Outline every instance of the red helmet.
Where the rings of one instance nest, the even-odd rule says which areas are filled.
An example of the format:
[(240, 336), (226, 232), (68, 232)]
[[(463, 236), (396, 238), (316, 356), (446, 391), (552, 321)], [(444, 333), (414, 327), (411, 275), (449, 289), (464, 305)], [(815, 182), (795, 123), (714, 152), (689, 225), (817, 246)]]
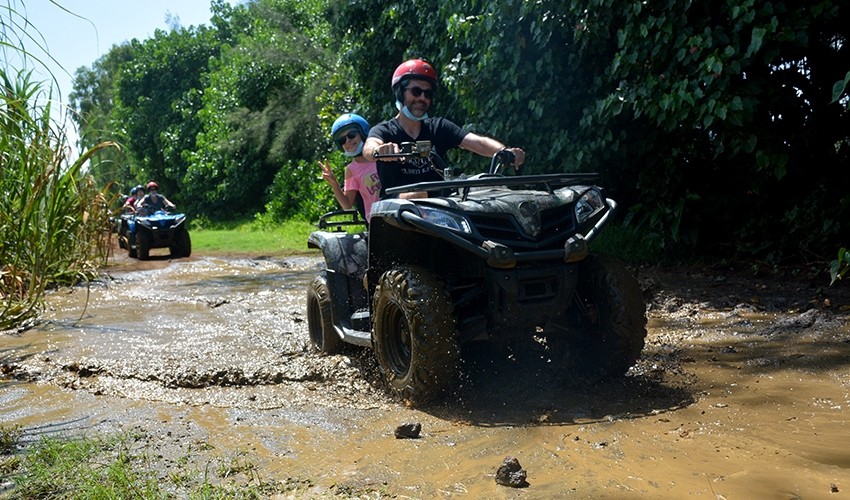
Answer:
[(419, 79), (427, 81), (435, 88), (437, 87), (437, 75), (432, 65), (423, 59), (411, 59), (398, 66), (393, 74), (392, 79), (391, 88), (395, 91), (397, 84), (403, 79)]
[(156, 182), (150, 181), (146, 186), (147, 190), (156, 189), (158, 190), (158, 185)]

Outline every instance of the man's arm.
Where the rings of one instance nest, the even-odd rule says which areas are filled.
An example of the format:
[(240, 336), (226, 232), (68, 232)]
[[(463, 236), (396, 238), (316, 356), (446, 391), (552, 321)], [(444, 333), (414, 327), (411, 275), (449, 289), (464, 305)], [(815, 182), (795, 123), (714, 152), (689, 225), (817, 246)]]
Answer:
[[(374, 137), (369, 137), (364, 144), (363, 155), (368, 161), (376, 162), (375, 154), (392, 154), (400, 152), (400, 148), (398, 144), (392, 143), (384, 143), (381, 139)], [(398, 157), (382, 158), (381, 161), (398, 161), (402, 159)]]
[(524, 161), (524, 151), (520, 148), (508, 148), (498, 141), (489, 137), (484, 136), (473, 133), (468, 133), (461, 142), (460, 147), (486, 157), (491, 157), (503, 149), (511, 151), (515, 156), (514, 166), (519, 167)]
[(377, 148), (383, 144), (383, 141), (375, 137), (370, 137), (366, 139), (364, 144), (363, 153), (364, 158), (369, 161), (372, 162), (376, 161), (374, 155), (377, 150)]

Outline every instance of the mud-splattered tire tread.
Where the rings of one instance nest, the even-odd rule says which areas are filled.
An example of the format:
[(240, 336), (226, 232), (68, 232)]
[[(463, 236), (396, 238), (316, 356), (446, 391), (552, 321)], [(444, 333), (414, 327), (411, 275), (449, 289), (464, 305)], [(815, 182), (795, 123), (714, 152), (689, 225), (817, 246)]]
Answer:
[(584, 345), (586, 349), (582, 357), (582, 367), (595, 371), (601, 370), (604, 376), (622, 376), (635, 364), (643, 349), (646, 335), (646, 307), (639, 285), (631, 273), (619, 260), (605, 256), (591, 255), (581, 265), (577, 293), (581, 299), (593, 301), (598, 312), (598, 324), (586, 333)]
[(191, 239), (188, 230), (182, 227), (175, 236), (175, 241), (170, 250), (172, 258), (191, 257)]
[(335, 333), (332, 317), (332, 306), (326, 276), (324, 272), (312, 279), (308, 287), (307, 298), (308, 326), (311, 345), (316, 352), (329, 355), (339, 353), (342, 348), (342, 339)]
[[(456, 321), (451, 300), (442, 283), (428, 272), (412, 266), (389, 270), (382, 275), (376, 288), (373, 307), (374, 329), (373, 342), (377, 358), (391, 391), (401, 398), (416, 404), (425, 403), (444, 395), (456, 383), (460, 364), (460, 353)], [(406, 325), (409, 332), (409, 358), (406, 364), (398, 358), (398, 349), (400, 343), (398, 325)]]
[(135, 239), (136, 237), (136, 243), (138, 258), (141, 260), (145, 260), (149, 259), (151, 244), (151, 239), (150, 235), (143, 230), (138, 230), (137, 228)]

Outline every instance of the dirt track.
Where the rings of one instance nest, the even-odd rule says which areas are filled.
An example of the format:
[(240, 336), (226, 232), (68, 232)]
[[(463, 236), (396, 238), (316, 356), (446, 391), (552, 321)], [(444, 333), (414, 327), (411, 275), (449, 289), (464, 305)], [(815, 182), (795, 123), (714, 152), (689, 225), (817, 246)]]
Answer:
[[(485, 353), (469, 353), (457, 394), (433, 407), (414, 410), (388, 398), (376, 380), (375, 363), (368, 350), (351, 349), (342, 356), (320, 357), (308, 353), (304, 301), (305, 284), (321, 263), (315, 258), (225, 258), (197, 256), (173, 262), (164, 257), (143, 263), (118, 258), (107, 279), (91, 288), (54, 293), (43, 326), (22, 334), (3, 336), (0, 424), (21, 423), (30, 438), (52, 432), (138, 430), (151, 437), (145, 444), (158, 451), (164, 475), (184, 456), (201, 466), (212, 461), (250, 460), (264, 481), (290, 481), (298, 498), (325, 495), (492, 498), (844, 498), (850, 491), (850, 376), (849, 297), (847, 288), (828, 289), (825, 282), (762, 279), (727, 271), (640, 270), (649, 308), (649, 334), (643, 358), (625, 380), (593, 385), (563, 378), (545, 359), (500, 360)], [(495, 484), (495, 471), (507, 455), (516, 457), (527, 473), (528, 486), (517, 490)], [(422, 436), (415, 440), (396, 440), (392, 430), (405, 421), (422, 423)]]

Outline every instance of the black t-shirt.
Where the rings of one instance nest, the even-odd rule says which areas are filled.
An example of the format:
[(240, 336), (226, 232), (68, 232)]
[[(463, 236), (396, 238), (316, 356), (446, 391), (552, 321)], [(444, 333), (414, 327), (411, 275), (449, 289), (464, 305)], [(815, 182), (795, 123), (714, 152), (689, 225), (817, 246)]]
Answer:
[[(385, 143), (398, 143), (420, 141), (430, 141), (433, 149), (441, 158), (445, 158), (447, 151), (453, 148), (458, 147), (468, 133), (446, 118), (428, 118), (422, 121), (419, 137), (411, 138), (404, 130), (396, 118), (377, 124), (371, 128), (369, 136), (379, 138)], [(380, 197), (385, 198), (387, 188), (416, 183), (442, 180), (442, 172), (436, 172), (428, 157), (416, 157), (403, 162), (399, 161), (377, 161), (376, 165), (382, 187)]]

